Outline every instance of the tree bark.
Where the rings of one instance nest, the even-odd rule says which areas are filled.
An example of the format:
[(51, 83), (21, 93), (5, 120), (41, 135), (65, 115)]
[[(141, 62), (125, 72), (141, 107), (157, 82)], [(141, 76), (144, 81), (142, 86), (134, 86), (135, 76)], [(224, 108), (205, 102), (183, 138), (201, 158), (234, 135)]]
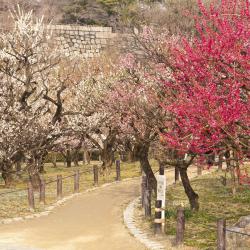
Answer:
[(8, 188), (12, 186), (13, 186), (14, 182), (13, 174), (7, 171), (2, 171), (2, 177), (5, 183), (5, 187)]
[(147, 176), (148, 184), (150, 189), (155, 191), (156, 194), (157, 186), (157, 182), (154, 174), (151, 167), (148, 159), (149, 145), (141, 144), (139, 145), (137, 145), (137, 150), (136, 154), (140, 162), (140, 165), (143, 171), (146, 175)]
[(189, 200), (190, 205), (191, 209), (191, 210), (198, 211), (199, 209), (199, 203), (198, 201), (199, 197), (197, 193), (195, 193), (190, 183), (187, 172), (187, 168), (185, 168), (179, 167), (179, 170), (181, 178), (185, 192)]
[(79, 164), (79, 150), (77, 149), (75, 149), (72, 154), (73, 162), (74, 162), (74, 166), (77, 166), (78, 168)]
[(32, 158), (28, 160), (28, 165), (27, 172), (28, 170), (29, 179), (31, 183), (34, 190), (39, 190), (40, 188), (41, 183), (41, 179), (39, 173), (38, 159), (34, 156), (32, 156)]
[(90, 164), (90, 155), (88, 151), (89, 150), (84, 149), (84, 159), (85, 163)]
[(54, 152), (52, 154), (52, 163), (54, 168), (58, 167), (57, 166), (57, 154), (58, 153)]
[(66, 163), (68, 168), (71, 167), (72, 160), (71, 155), (71, 153), (69, 149), (67, 149), (66, 152)]

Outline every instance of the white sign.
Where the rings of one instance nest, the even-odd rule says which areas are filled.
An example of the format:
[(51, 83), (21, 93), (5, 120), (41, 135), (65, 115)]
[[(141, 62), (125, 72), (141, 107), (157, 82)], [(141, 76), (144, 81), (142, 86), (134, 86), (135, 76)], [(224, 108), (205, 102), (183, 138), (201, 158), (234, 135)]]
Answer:
[(166, 184), (166, 179), (165, 175), (158, 175), (157, 178), (157, 200), (161, 200), (163, 204), (164, 203), (165, 205), (165, 200)]

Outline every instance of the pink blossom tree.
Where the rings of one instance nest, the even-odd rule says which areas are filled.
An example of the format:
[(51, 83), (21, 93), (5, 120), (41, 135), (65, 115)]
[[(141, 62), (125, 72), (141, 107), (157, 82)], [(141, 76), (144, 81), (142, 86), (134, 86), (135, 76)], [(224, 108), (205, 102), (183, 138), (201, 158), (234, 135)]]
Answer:
[[(250, 113), (249, 107), (250, 69), (250, 45), (249, 41), (250, 33), (250, 24), (249, 1), (226, 0), (222, 1), (214, 1), (207, 9), (201, 1), (197, 1), (202, 15), (196, 17), (196, 35), (191, 40), (184, 37), (180, 39), (179, 43), (171, 46), (168, 57), (164, 59), (165, 66), (171, 69), (171, 79), (162, 80), (166, 97), (162, 105), (172, 119), (166, 122), (166, 129), (164, 133), (165, 141), (168, 147), (175, 149), (181, 154), (189, 153), (196, 155), (222, 151), (233, 151), (237, 159), (243, 158), (244, 154), (250, 150), (248, 145)], [(186, 167), (180, 167), (180, 173), (183, 181), (187, 179)], [(188, 195), (189, 189), (185, 190), (190, 199), (196, 196), (194, 192)], [(229, 154), (228, 159), (232, 159)]]

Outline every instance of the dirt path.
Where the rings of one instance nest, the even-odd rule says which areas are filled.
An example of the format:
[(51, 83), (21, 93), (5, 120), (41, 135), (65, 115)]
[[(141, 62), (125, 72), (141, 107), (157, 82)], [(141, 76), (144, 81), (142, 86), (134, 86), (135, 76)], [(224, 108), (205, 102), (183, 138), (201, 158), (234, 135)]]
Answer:
[(139, 195), (140, 180), (138, 179), (123, 182), (106, 187), (101, 188), (91, 192), (78, 196), (61, 207), (54, 210), (54, 212), (48, 216), (35, 219), (23, 222), (0, 226), (0, 250), (29, 250), (33, 249), (56, 250), (126, 250), (140, 250), (145, 248), (130, 235), (123, 224), (123, 210), (127, 203)]
[[(49, 216), (12, 224), (0, 226), (0, 249), (3, 250), (93, 250), (141, 250), (146, 249), (136, 239), (129, 234), (123, 223), (123, 210), (130, 201), (139, 196), (140, 179), (139, 178), (101, 188), (86, 194), (81, 194), (61, 207), (56, 209)], [(173, 178), (173, 171), (167, 174), (168, 183), (172, 182)]]

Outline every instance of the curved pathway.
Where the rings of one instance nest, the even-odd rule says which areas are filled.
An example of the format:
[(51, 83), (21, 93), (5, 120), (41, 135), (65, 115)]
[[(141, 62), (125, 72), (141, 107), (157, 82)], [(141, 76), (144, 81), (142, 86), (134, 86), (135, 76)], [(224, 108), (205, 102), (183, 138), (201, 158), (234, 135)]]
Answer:
[(100, 188), (88, 193), (82, 194), (71, 200), (61, 207), (57, 208), (49, 216), (34, 219), (23, 222), (19, 222), (8, 225), (0, 225), (0, 249), (3, 250), (129, 250), (142, 250), (146, 248), (129, 234), (123, 223), (123, 210), (130, 201), (139, 195), (140, 179), (136, 179), (125, 181), (105, 187)]

